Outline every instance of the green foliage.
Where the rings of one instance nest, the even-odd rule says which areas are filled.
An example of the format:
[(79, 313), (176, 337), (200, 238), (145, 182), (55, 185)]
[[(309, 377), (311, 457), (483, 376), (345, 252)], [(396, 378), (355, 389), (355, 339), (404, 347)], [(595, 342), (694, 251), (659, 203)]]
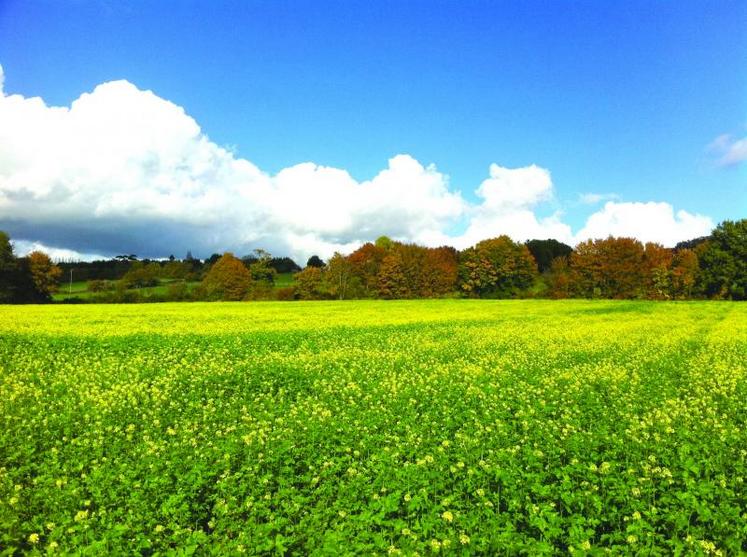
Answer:
[(392, 248), (394, 244), (393, 240), (386, 236), (380, 236), (375, 240), (374, 245), (382, 250), (387, 251)]
[(698, 280), (702, 291), (708, 298), (716, 298), (740, 300), (747, 300), (747, 218), (739, 221), (725, 221), (717, 226), (709, 239), (698, 247), (700, 269)]
[(526, 242), (527, 247), (537, 263), (538, 270), (541, 274), (549, 270), (553, 260), (559, 257), (568, 257), (573, 250), (569, 245), (563, 243), (553, 239), (540, 240), (537, 239)]
[(312, 255), (307, 261), (306, 267), (310, 267), (323, 268), (325, 265), (324, 261), (318, 256), (316, 255)]
[(507, 236), (503, 235), (497, 238), (485, 240), (461, 252), (459, 260), (459, 278), (461, 291), (468, 296), (494, 298), (516, 297), (532, 285), (537, 274), (537, 264), (526, 246), (514, 242)]
[(132, 265), (127, 273), (121, 278), (121, 283), (127, 288), (142, 288), (155, 286), (159, 284), (159, 277), (161, 273), (161, 268), (159, 264), (155, 262), (146, 264), (137, 260)]
[(737, 304), (624, 302), (439, 300), (408, 302), (367, 302), (0, 307), (0, 547), (8, 554), (365, 554), (546, 554), (738, 555), (744, 551), (747, 462), (744, 401), (747, 396), (747, 306)]
[(347, 258), (336, 252), (327, 264), (324, 273), (324, 289), (332, 298), (342, 300), (357, 296), (354, 288), (357, 284), (353, 284), (353, 280), (352, 267)]

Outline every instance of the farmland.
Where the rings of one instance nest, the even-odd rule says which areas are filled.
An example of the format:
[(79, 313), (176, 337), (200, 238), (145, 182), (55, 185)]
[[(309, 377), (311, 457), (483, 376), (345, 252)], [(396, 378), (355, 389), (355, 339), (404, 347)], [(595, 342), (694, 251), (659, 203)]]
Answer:
[(551, 554), (555, 553), (736, 554), (747, 548), (747, 305), (710, 302), (661, 303), (649, 302), (424, 300), (344, 302), (50, 306), (0, 307), (0, 552), (231, 554), (433, 554)]

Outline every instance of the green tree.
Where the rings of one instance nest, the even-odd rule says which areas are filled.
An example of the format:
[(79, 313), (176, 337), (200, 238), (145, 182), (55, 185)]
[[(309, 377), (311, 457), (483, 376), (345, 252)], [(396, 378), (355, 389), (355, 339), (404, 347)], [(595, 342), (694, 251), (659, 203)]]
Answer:
[(274, 285), (277, 272), (271, 265), (272, 257), (270, 253), (262, 249), (255, 249), (252, 256), (244, 259), (244, 264), (249, 263), (249, 269), (253, 280), (255, 284), (260, 284), (270, 286)]
[(460, 254), (459, 271), (460, 290), (469, 297), (514, 297), (531, 286), (537, 274), (537, 265), (526, 245), (515, 243), (507, 236), (503, 235), (497, 238), (481, 241), (473, 247), (465, 250)]
[(549, 270), (554, 259), (558, 257), (568, 257), (573, 250), (569, 245), (563, 243), (553, 239), (540, 240), (536, 239), (526, 242), (527, 247), (537, 263), (538, 271), (543, 273)]
[(335, 252), (334, 256), (327, 263), (325, 274), (325, 281), (327, 289), (332, 297), (341, 300), (356, 296), (355, 288), (357, 281), (353, 281), (352, 267), (349, 261), (339, 253)]
[(393, 240), (386, 236), (380, 236), (375, 240), (374, 245), (377, 247), (382, 249), (386, 251), (390, 250), (394, 244)]
[(202, 286), (206, 297), (213, 300), (220, 300), (239, 301), (246, 297), (251, 287), (252, 281), (251, 274), (241, 261), (230, 252), (226, 252), (223, 256), (218, 259), (205, 276), (202, 282)]
[(12, 303), (14, 300), (15, 286), (13, 280), (18, 270), (18, 265), (13, 250), (13, 246), (7, 233), (0, 231), (0, 303)]
[(700, 270), (698, 276), (698, 282), (701, 290), (708, 298), (715, 298), (739, 300), (747, 299), (747, 218), (737, 221), (724, 221), (714, 229), (709, 239), (698, 247), (699, 261)]
[(318, 256), (316, 255), (312, 255), (307, 261), (306, 267), (310, 267), (323, 268), (325, 265), (324, 261)]

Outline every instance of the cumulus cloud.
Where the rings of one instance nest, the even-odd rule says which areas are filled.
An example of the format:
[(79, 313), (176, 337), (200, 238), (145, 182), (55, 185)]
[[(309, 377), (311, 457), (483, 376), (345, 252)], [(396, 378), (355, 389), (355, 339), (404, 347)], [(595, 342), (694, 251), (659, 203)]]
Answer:
[(511, 170), (493, 163), (490, 167), (490, 177), (481, 183), (476, 192), (482, 202), (471, 209), (469, 225), (463, 235), (453, 239), (452, 243), (460, 249), (471, 245), (483, 239), (505, 234), (517, 240), (525, 240), (535, 238), (555, 238), (561, 241), (570, 241), (572, 236), (570, 227), (560, 221), (559, 213), (539, 220), (534, 211), (538, 205), (553, 198), (553, 187), (550, 172), (535, 165)]
[[(183, 108), (125, 81), (107, 82), (80, 96), (68, 107), (50, 107), (39, 97), (29, 98), (2, 92), (3, 74), (0, 67), (0, 229), (7, 230), (20, 246), (42, 246), (61, 257), (111, 255), (124, 252), (153, 257), (182, 256), (189, 250), (201, 257), (224, 249), (246, 254), (257, 246), (304, 261), (311, 253), (327, 257), (335, 251), (348, 252), (380, 235), (431, 245), (448, 244), (463, 248), (488, 237), (506, 233), (518, 240), (553, 237), (571, 243), (575, 237), (559, 213), (541, 219), (536, 210), (555, 197), (549, 171), (535, 165), (512, 169), (491, 164), (488, 178), (476, 189), (477, 203), (468, 203), (434, 165), (424, 165), (405, 153), (392, 157), (384, 168), (369, 180), (357, 181), (345, 170), (304, 162), (271, 174), (211, 141)], [(615, 232), (617, 223), (609, 218), (608, 204), (600, 214), (592, 216), (584, 230), (602, 235)], [(681, 232), (683, 240), (702, 218), (681, 212), (667, 229), (667, 239)], [(464, 232), (453, 236), (446, 232), (462, 225)], [(648, 220), (638, 218), (639, 227)]]
[(676, 214), (671, 204), (651, 202), (645, 203), (635, 202), (623, 203), (607, 202), (602, 210), (590, 215), (584, 227), (575, 235), (575, 241), (580, 242), (589, 239), (603, 238), (608, 236), (633, 237), (645, 242), (656, 242), (672, 248), (679, 241), (707, 235), (714, 228), (714, 223), (709, 217), (680, 210)]
[(0, 222), (17, 236), (57, 246), (111, 253), (126, 250), (149, 256), (191, 250), (204, 254), (220, 249), (247, 250), (259, 245), (299, 256), (317, 252), (328, 256), (334, 249), (347, 249), (366, 239), (385, 234), (405, 238), (439, 230), (461, 216), (466, 206), (460, 194), (449, 189), (448, 178), (433, 166), (425, 167), (408, 155), (392, 157), (387, 167), (369, 181), (357, 182), (346, 171), (305, 162), (270, 176), (248, 161), (211, 142), (183, 109), (126, 81), (105, 82), (73, 102), (70, 107), (48, 107), (42, 99), (10, 95), (0, 99)]
[(708, 147), (708, 151), (712, 153), (716, 158), (716, 165), (725, 167), (736, 166), (747, 160), (747, 137), (741, 138), (737, 138), (731, 134), (724, 134), (717, 137)]

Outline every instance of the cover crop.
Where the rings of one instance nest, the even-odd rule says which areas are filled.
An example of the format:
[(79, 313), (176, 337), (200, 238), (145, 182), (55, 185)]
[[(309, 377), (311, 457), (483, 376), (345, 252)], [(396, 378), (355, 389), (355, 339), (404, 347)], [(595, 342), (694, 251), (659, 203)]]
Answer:
[(442, 300), (438, 301), (202, 304), (168, 304), (144, 306), (0, 307), (0, 554), (33, 553), (132, 554), (428, 554), (432, 553), (539, 554), (733, 554), (747, 551), (747, 305), (720, 303), (586, 302)]

